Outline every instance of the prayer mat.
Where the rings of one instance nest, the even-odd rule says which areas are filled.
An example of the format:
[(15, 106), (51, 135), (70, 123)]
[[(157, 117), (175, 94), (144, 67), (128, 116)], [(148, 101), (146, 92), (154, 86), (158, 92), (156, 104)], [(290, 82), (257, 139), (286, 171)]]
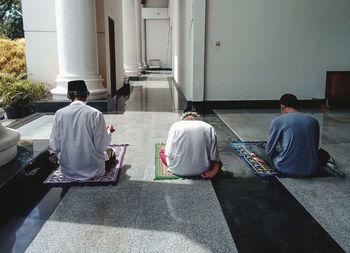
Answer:
[(119, 145), (111, 145), (108, 147), (114, 150), (115, 154), (115, 158), (111, 161), (106, 162), (106, 173), (102, 176), (87, 180), (82, 181), (69, 179), (63, 176), (62, 172), (59, 168), (53, 171), (43, 183), (52, 186), (57, 186), (80, 185), (115, 185), (117, 182), (118, 176), (123, 164), (124, 157), (128, 144), (121, 144)]
[(168, 168), (163, 162), (160, 158), (159, 153), (160, 150), (165, 147), (165, 144), (161, 143), (157, 143), (159, 144), (155, 144), (155, 180), (163, 180), (174, 179), (178, 179), (182, 178), (178, 176), (169, 171), (168, 172)]
[(252, 151), (252, 146), (262, 142), (260, 141), (247, 141), (243, 142), (234, 142), (230, 143), (230, 144), (244, 161), (249, 165), (249, 167), (257, 176), (262, 177), (268, 177), (273, 176), (281, 174), (280, 173), (269, 166), (266, 161), (262, 160), (263, 159), (255, 160), (252, 156), (251, 158), (250, 154)]
[[(157, 143), (159, 144), (155, 144), (155, 180), (160, 180), (179, 179), (190, 179), (195, 180), (199, 179), (201, 180), (203, 179), (200, 175), (196, 176), (179, 176), (169, 171), (168, 172), (168, 168), (163, 162), (159, 156), (159, 151), (166, 146), (162, 143)], [(223, 175), (228, 173), (225, 171), (224, 167), (217, 173)]]

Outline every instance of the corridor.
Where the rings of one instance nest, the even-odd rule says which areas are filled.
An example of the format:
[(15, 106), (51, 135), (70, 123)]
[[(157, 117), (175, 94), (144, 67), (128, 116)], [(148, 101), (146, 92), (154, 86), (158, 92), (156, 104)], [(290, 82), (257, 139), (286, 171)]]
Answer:
[[(350, 227), (349, 180), (335, 177), (310, 178), (306, 179), (274, 178), (264, 180), (257, 178), (227, 144), (235, 140), (265, 140), (270, 120), (280, 114), (277, 110), (205, 110), (201, 118), (214, 126), (217, 132), (220, 155), (224, 165), (224, 171), (213, 180), (154, 180), (154, 143), (165, 142), (170, 126), (180, 118), (185, 105), (167, 75), (152, 74), (139, 81), (133, 81), (130, 86), (130, 94), (118, 98), (118, 106), (113, 114), (105, 114), (106, 123), (112, 123), (117, 129), (112, 138), (112, 144), (129, 144), (120, 177), (116, 186), (74, 187), (57, 187), (49, 188), (41, 184), (41, 172), (31, 175), (19, 174), (6, 189), (9, 195), (8, 201), (23, 203), (6, 206), (20, 209), (7, 216), (7, 220), (1, 220), (0, 247), (1, 252), (112, 252), (314, 252), (339, 252), (350, 251)], [(335, 158), (339, 166), (348, 175), (350, 162), (347, 153), (350, 149), (350, 140), (345, 130), (350, 128), (349, 111), (327, 111), (311, 110), (311, 114), (319, 120), (322, 132), (321, 143)], [(53, 115), (41, 115), (32, 121), (18, 127), (23, 139), (48, 140), (51, 130)], [(26, 202), (20, 197), (26, 192)]]

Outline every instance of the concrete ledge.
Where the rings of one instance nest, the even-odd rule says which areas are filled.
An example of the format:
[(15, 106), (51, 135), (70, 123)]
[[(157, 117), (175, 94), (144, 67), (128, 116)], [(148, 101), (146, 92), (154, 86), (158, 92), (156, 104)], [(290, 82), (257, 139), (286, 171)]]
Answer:
[(47, 140), (20, 140), (17, 147), (18, 151), (16, 158), (4, 165), (0, 167), (0, 188), (10, 181), (12, 178), (26, 170), (27, 167), (31, 165), (37, 160), (48, 155), (45, 151), (49, 144)]
[[(53, 113), (62, 108), (70, 104), (70, 102), (68, 101), (55, 101), (51, 99), (46, 99), (35, 102), (34, 107), (35, 112), (48, 113), (50, 112)], [(105, 113), (116, 111), (116, 96), (112, 97), (108, 97), (107, 99), (99, 100), (88, 100), (87, 103), (88, 105), (97, 109)]]

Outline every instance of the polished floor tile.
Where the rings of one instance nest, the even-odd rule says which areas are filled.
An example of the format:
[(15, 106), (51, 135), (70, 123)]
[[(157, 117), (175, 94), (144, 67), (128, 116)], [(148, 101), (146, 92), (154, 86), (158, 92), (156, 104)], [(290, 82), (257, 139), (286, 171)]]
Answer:
[[(270, 120), (279, 114), (278, 110), (263, 111), (259, 110), (215, 110), (216, 114), (208, 110), (201, 118), (216, 128), (220, 155), (226, 171), (212, 181), (196, 180), (154, 181), (154, 143), (165, 142), (170, 126), (179, 119), (184, 106), (180, 95), (175, 94), (168, 73), (150, 73), (147, 78), (131, 82), (130, 93), (119, 97), (115, 114), (105, 114), (106, 122), (114, 125), (117, 131), (112, 135), (112, 143), (125, 143), (130, 144), (117, 186), (92, 187), (44, 188), (41, 183), (48, 170), (43, 170), (35, 176), (23, 178), (19, 177), (13, 182), (10, 199), (14, 204), (12, 211), (21, 203), (20, 214), (14, 213), (3, 220), (0, 233), (0, 251), (23, 251), (28, 247), (27, 252), (78, 252), (87, 249), (92, 252), (152, 252), (156, 251), (187, 252), (259, 252), (266, 250), (274, 252), (335, 252), (350, 251), (349, 226), (348, 181), (337, 178), (302, 179), (274, 179), (270, 181), (259, 180), (235, 154), (228, 144), (232, 141), (242, 139), (250, 140), (265, 139)], [(348, 170), (348, 135), (345, 129), (349, 122), (346, 112), (330, 112), (310, 111), (321, 123), (322, 143), (334, 156), (342, 169)], [(48, 139), (51, 130), (53, 115), (44, 115), (18, 127), (24, 139)], [(26, 202), (17, 202), (24, 196), (30, 196)]]
[[(328, 151), (335, 159), (338, 167), (348, 175), (345, 178), (335, 177), (300, 179), (292, 178), (279, 178), (279, 180), (286, 188), (327, 231), (343, 249), (350, 252), (350, 206), (346, 200), (350, 198), (350, 184), (349, 180), (350, 170), (349, 164), (350, 140), (349, 141), (350, 131), (350, 110), (323, 111), (314, 109), (304, 111), (319, 120), (321, 133), (320, 138), (320, 146)], [(266, 135), (269, 128), (271, 119), (279, 115), (278, 110), (214, 110), (218, 115), (226, 124), (231, 129), (243, 140), (266, 140)]]
[(126, 143), (130, 145), (125, 156), (124, 165), (118, 183), (115, 187), (77, 188), (71, 187), (51, 217), (47, 220), (29, 247), (27, 252), (56, 252), (62, 250), (62, 244), (70, 240), (64, 251), (75, 252), (87, 247), (94, 252), (139, 252), (169, 251), (176, 252), (236, 252), (235, 246), (210, 181), (179, 180), (175, 181), (154, 181), (154, 144), (158, 142), (165, 142), (169, 127), (181, 117), (171, 103), (172, 96), (169, 89), (169, 84), (158, 78), (154, 82), (146, 81), (133, 82), (131, 93), (125, 104), (125, 110), (123, 114), (105, 115), (106, 122), (111, 123), (117, 128), (112, 137), (112, 143)]

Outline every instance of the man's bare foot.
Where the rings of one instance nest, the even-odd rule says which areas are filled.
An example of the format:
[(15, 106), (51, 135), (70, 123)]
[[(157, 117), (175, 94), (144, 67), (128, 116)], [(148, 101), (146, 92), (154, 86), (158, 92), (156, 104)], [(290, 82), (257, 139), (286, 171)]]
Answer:
[(220, 169), (221, 169), (222, 165), (221, 161), (216, 161), (214, 162), (213, 162), (211, 167), (206, 171), (201, 174), (201, 177), (205, 179), (210, 179), (216, 176)]

